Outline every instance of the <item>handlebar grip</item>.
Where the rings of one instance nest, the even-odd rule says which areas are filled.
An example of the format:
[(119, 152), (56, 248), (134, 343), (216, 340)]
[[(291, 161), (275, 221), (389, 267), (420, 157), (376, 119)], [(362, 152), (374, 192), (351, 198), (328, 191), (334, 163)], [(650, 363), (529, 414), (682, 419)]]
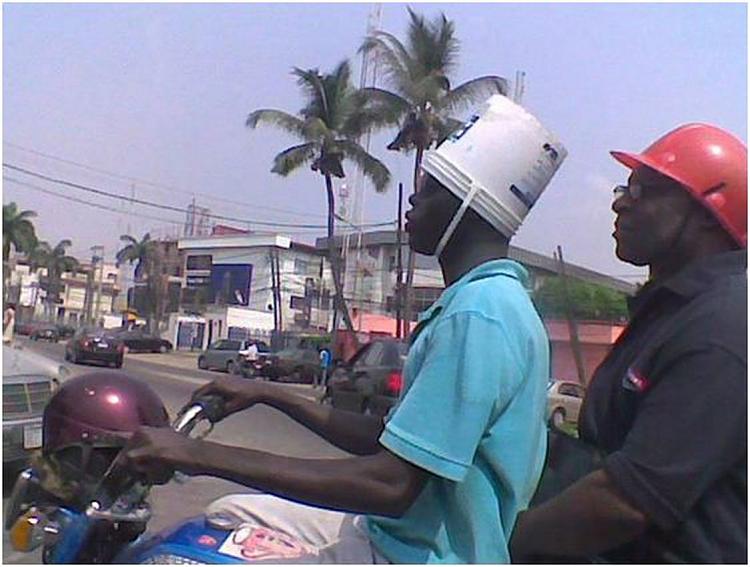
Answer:
[(224, 400), (221, 396), (215, 395), (206, 395), (195, 400), (194, 403), (200, 405), (202, 408), (205, 416), (212, 424), (217, 422), (224, 418), (226, 413), (226, 409)]

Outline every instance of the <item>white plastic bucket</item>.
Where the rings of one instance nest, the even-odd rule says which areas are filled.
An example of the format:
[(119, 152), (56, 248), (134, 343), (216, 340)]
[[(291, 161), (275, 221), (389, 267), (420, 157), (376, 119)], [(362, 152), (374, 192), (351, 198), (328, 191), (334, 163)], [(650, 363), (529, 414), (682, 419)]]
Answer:
[[(513, 236), (567, 155), (567, 151), (552, 133), (547, 130), (532, 114), (502, 95), (493, 95), (485, 103), (478, 113), (436, 149), (425, 152), (421, 168), (462, 200), (471, 200), (470, 206), (499, 231), (509, 238)], [(455, 228), (451, 226), (436, 253), (440, 252)]]

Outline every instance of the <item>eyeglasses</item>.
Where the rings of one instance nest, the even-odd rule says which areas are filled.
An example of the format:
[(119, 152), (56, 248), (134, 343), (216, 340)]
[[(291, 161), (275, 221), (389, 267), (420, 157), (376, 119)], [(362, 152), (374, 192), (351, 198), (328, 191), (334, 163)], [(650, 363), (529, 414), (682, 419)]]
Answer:
[(632, 200), (635, 201), (639, 200), (643, 195), (643, 186), (639, 183), (635, 182), (627, 185), (616, 185), (613, 189), (614, 199), (616, 200), (626, 195)]

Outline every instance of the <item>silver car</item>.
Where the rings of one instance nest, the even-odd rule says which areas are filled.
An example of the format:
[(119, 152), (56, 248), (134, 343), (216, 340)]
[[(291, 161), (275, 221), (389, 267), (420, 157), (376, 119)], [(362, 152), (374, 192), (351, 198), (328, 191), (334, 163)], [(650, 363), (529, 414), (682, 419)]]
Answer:
[(13, 467), (24, 464), (29, 458), (30, 452), (42, 446), (42, 417), (44, 408), (59, 382), (71, 372), (67, 367), (41, 355), (22, 348), (15, 348), (3, 345), (3, 377), (2, 386), (3, 408), (3, 465)]
[(200, 369), (216, 369), (228, 372), (234, 374), (240, 372), (240, 351), (244, 351), (249, 348), (250, 344), (257, 341), (247, 340), (237, 340), (223, 339), (215, 342), (200, 354), (197, 362)]

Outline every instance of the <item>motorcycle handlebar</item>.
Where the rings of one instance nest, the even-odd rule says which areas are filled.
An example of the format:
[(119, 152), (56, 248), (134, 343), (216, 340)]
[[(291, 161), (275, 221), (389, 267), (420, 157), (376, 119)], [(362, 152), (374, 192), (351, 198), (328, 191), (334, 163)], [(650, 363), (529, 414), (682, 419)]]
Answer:
[(204, 419), (208, 420), (212, 425), (222, 419), (225, 414), (225, 403), (223, 397), (216, 395), (207, 395), (190, 401), (187, 405), (182, 408), (172, 426), (175, 431), (188, 435), (197, 424)]

